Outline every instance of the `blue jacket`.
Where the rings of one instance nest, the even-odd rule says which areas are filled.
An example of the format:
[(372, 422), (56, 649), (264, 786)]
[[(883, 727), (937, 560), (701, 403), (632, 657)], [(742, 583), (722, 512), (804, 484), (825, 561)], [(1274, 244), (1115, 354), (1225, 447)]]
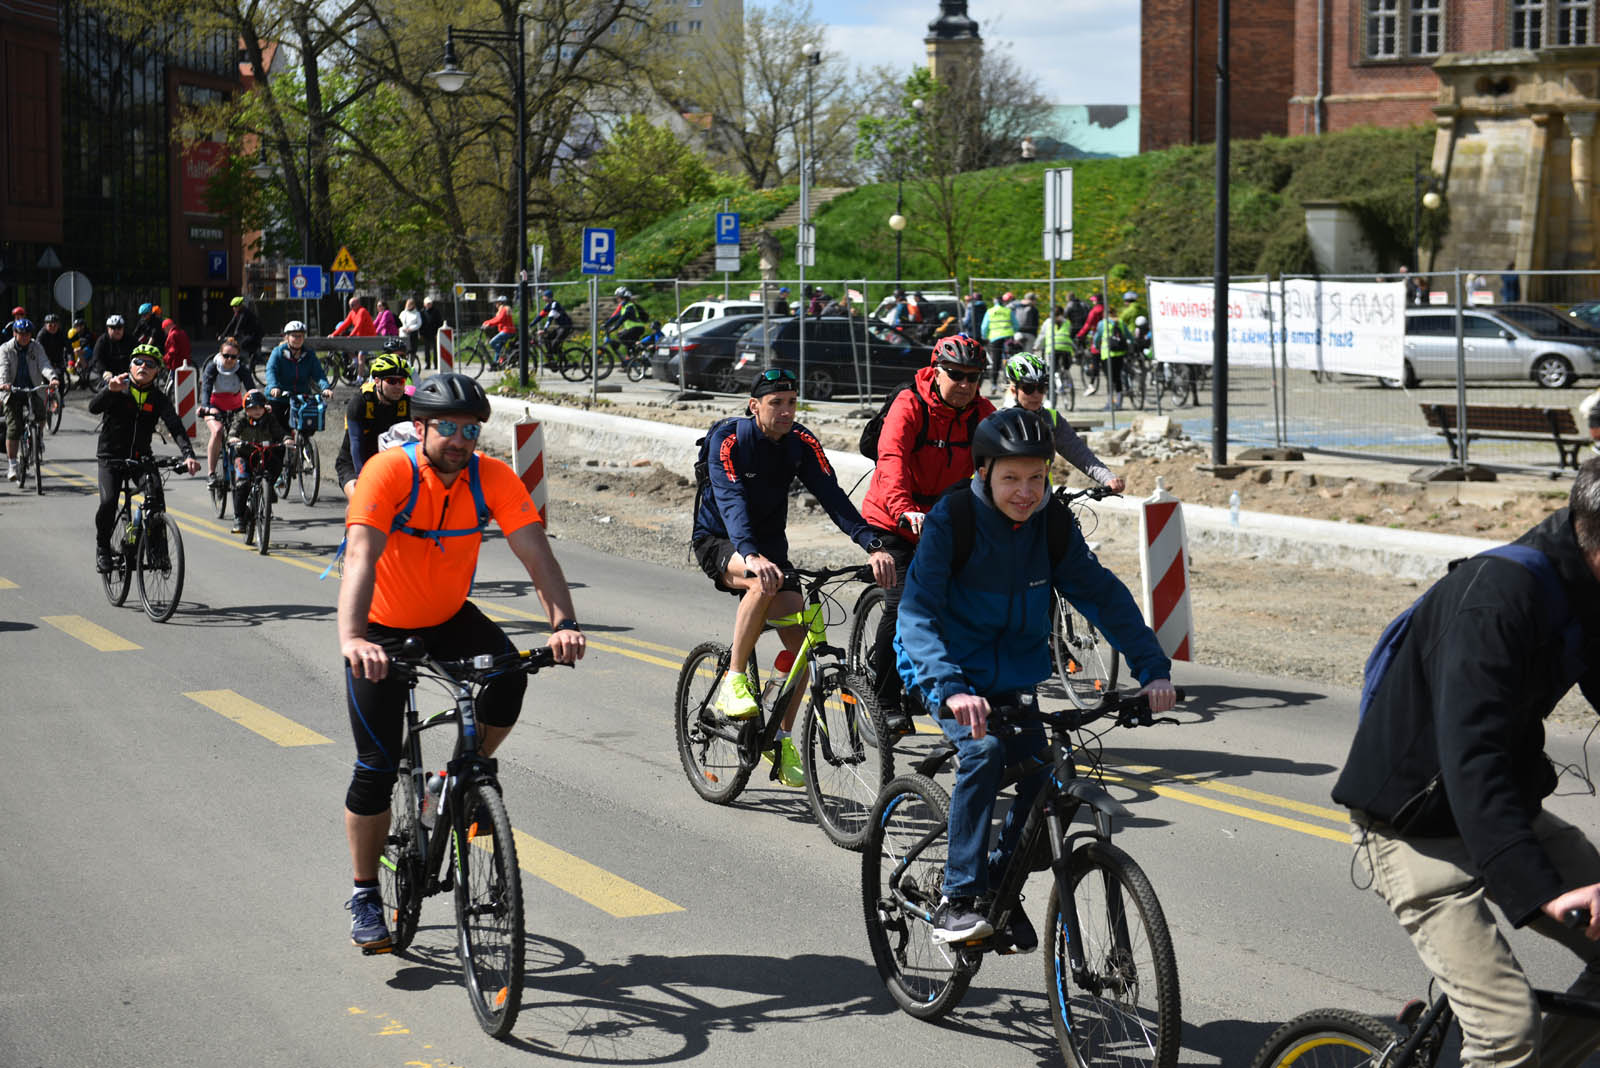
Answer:
[(931, 711), (957, 693), (989, 694), (1030, 691), (1053, 672), (1048, 644), (1051, 627), (1051, 586), (1061, 593), (1122, 652), (1140, 683), (1170, 676), (1170, 663), (1124, 584), (1097, 561), (1074, 523), (1069, 550), (1051, 573), (1045, 511), (1042, 505), (1024, 524), (1015, 524), (988, 501), (980, 477), (972, 480), (976, 522), (971, 554), (960, 573), (951, 575), (954, 542), (949, 504), (943, 499), (929, 512), (906, 579), (899, 610), (895, 647), (898, 670), (905, 684)]
[(794, 423), (791, 431), (776, 442), (760, 432), (753, 416), (725, 420), (712, 428), (707, 438), (710, 488), (698, 501), (693, 532), (694, 542), (710, 536), (727, 538), (742, 557), (757, 553), (773, 561), (788, 561), (786, 529), (789, 489), (796, 476), (822, 505), (839, 529), (866, 550), (877, 537), (839, 485), (818, 438), (800, 423)]
[(288, 356), (289, 348), (287, 343), (281, 343), (273, 349), (266, 366), (265, 381), (268, 390), (279, 389), (291, 395), (319, 392), (330, 387), (320, 361), (308, 346), (304, 347), (298, 360), (293, 360)]

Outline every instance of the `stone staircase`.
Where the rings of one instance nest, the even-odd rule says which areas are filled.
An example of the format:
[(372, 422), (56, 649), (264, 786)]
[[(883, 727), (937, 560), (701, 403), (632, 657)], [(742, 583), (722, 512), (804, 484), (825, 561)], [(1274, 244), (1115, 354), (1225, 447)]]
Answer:
[[(753, 228), (741, 228), (741, 255), (752, 247), (756, 234), (761, 231), (773, 232), (796, 228), (800, 221), (800, 207), (798, 200), (773, 218)], [(685, 266), (683, 275), (684, 281), (706, 281), (714, 279), (715, 247), (711, 248)], [(837, 197), (851, 191), (855, 187), (820, 187), (810, 191), (811, 211), (814, 220), (822, 207)]]

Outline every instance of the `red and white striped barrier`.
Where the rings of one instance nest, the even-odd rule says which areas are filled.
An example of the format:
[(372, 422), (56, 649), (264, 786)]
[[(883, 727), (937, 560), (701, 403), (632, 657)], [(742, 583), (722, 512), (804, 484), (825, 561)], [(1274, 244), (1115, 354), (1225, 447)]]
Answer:
[(188, 437), (192, 439), (197, 438), (197, 425), (198, 413), (197, 394), (198, 376), (196, 371), (192, 366), (182, 365), (174, 372), (173, 404), (183, 423)]
[(513, 443), (514, 469), (528, 491), (548, 527), (549, 522), (548, 505), (548, 487), (545, 479), (544, 452), (544, 432), (540, 421), (524, 418), (513, 425)]
[(436, 348), (438, 356), (438, 371), (443, 372), (454, 371), (454, 332), (452, 327), (444, 326), (438, 329), (436, 341)]
[(1164, 652), (1174, 660), (1193, 661), (1193, 617), (1189, 598), (1187, 537), (1180, 501), (1166, 490), (1163, 479), (1157, 477), (1155, 493), (1142, 502), (1140, 514), (1140, 553), (1144, 613)]

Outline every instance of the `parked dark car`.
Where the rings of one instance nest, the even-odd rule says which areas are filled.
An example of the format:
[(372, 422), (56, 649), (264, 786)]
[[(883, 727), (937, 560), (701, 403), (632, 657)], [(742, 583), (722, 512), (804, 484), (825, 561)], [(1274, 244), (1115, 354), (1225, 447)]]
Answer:
[(1600, 329), (1600, 301), (1584, 301), (1571, 306), (1568, 311), (1568, 316), (1588, 326)]
[[(804, 397), (821, 402), (840, 395), (880, 395), (911, 378), (916, 371), (930, 363), (932, 351), (929, 345), (916, 343), (897, 330), (873, 319), (839, 317), (805, 318), (806, 339)], [(759, 373), (770, 368), (783, 368), (799, 373), (799, 328), (797, 318), (770, 319), (765, 332), (757, 325), (738, 341), (734, 375), (736, 389), (747, 391)]]
[(679, 379), (679, 363), (680, 349), (687, 350), (687, 387), (713, 390), (719, 392), (733, 392), (737, 389), (733, 375), (736, 342), (752, 327), (758, 327), (762, 318), (759, 314), (743, 314), (710, 319), (686, 327), (682, 338), (666, 337), (654, 350), (651, 361), (652, 375), (656, 381), (677, 383)]
[(1593, 324), (1573, 315), (1563, 315), (1559, 309), (1549, 305), (1533, 303), (1495, 304), (1485, 309), (1505, 318), (1537, 338), (1567, 340), (1585, 344), (1600, 344), (1600, 330)]

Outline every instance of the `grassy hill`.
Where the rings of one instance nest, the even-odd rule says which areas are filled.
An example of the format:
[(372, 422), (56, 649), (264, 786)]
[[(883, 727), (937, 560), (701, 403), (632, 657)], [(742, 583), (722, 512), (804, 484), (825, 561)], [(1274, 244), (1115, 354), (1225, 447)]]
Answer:
[[(1230, 260), (1234, 274), (1312, 270), (1301, 203), (1314, 199), (1342, 199), (1358, 213), (1374, 247), (1390, 264), (1405, 262), (1411, 238), (1414, 167), (1430, 159), (1434, 134), (1431, 126), (1398, 130), (1369, 128), (1314, 137), (1266, 138), (1232, 145)], [(1196, 145), (1120, 159), (1074, 161), (1074, 261), (1057, 265), (1058, 276), (1210, 275), (1213, 255), (1214, 148)], [(1040, 256), (1044, 162), (961, 176), (956, 191), (976, 218), (956, 264), (957, 277), (1039, 278), (1048, 270)], [(894, 234), (886, 224), (897, 203), (894, 182), (861, 187), (826, 204), (817, 215), (817, 264), (806, 273), (813, 278), (890, 278), (894, 271)], [(688, 207), (623, 243), (618, 259), (618, 277), (672, 277), (711, 246), (713, 213), (724, 209), (720, 198)], [(917, 182), (906, 182), (903, 278), (949, 278), (946, 266), (927, 249), (944, 239), (930, 223)], [(747, 235), (799, 197), (795, 186), (735, 196), (729, 210), (741, 211)], [(1448, 224), (1448, 206), (1425, 214), (1424, 245)], [(793, 280), (793, 228), (777, 233), (784, 249), (784, 277)], [(759, 277), (757, 255), (745, 253), (740, 278)]]

